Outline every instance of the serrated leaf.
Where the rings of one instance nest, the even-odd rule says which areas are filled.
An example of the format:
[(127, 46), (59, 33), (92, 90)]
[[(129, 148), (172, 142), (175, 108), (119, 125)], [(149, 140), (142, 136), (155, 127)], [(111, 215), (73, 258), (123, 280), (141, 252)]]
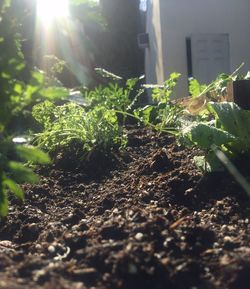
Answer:
[(32, 146), (22, 145), (17, 145), (16, 148), (16, 152), (19, 156), (20, 157), (25, 160), (30, 161), (41, 164), (48, 164), (50, 163), (50, 159), (48, 155), (40, 150)]
[(32, 111), (32, 116), (40, 123), (44, 126), (50, 126), (52, 122), (51, 120), (53, 115), (56, 108), (56, 107), (52, 102), (48, 101), (44, 101), (44, 102), (33, 106)]
[(202, 85), (197, 81), (199, 80), (193, 79), (191, 81), (190, 79), (189, 86), (189, 91), (192, 97), (194, 98), (200, 96), (203, 91), (204, 91), (207, 86), (206, 85)]

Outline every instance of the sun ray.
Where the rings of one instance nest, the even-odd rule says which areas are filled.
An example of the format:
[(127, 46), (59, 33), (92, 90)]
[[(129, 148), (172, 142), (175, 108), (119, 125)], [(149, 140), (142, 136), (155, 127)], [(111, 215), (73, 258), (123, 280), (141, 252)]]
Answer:
[(37, 16), (41, 21), (44, 25), (50, 25), (54, 20), (63, 18), (67, 17), (69, 13), (68, 6), (68, 1), (66, 0), (37, 0)]

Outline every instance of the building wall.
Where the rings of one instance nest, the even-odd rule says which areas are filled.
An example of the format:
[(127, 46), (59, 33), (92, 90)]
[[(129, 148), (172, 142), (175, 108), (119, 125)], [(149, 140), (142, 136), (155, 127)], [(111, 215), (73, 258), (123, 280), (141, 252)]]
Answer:
[[(230, 44), (230, 60), (231, 72), (235, 70), (242, 62), (246, 62), (242, 72), (250, 70), (250, 35), (249, 31), (250, 23), (250, 0), (244, 0), (176, 0), (149, 0), (148, 11), (148, 30), (150, 37), (155, 37), (149, 40), (163, 46), (161, 50), (158, 46), (157, 49), (148, 49), (146, 57), (146, 68), (147, 82), (155, 83), (161, 83), (162, 79), (158, 78), (153, 78), (153, 72), (156, 68), (153, 61), (157, 58), (158, 64), (158, 69), (163, 68), (164, 74), (163, 78), (167, 79), (170, 73), (174, 71), (182, 73), (182, 76), (175, 94), (179, 97), (188, 96), (187, 71), (186, 40), (191, 34), (202, 33), (228, 33)], [(160, 15), (158, 16), (155, 10), (159, 11)], [(156, 36), (162, 40), (155, 40)], [(159, 50), (162, 54), (162, 58), (160, 57)], [(162, 74), (158, 70), (158, 75)], [(151, 29), (155, 32), (152, 33)]]
[(145, 54), (145, 60), (146, 80), (148, 84), (162, 83), (164, 80), (165, 75), (164, 75), (162, 47), (162, 41), (161, 24), (159, 20), (160, 18), (160, 0), (148, 0), (147, 7), (147, 17), (146, 30), (149, 35), (149, 48), (146, 49)]

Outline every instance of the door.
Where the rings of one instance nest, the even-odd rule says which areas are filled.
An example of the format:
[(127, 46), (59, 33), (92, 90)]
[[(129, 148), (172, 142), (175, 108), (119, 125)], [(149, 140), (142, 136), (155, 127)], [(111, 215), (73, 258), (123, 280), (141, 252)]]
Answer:
[(219, 74), (224, 73), (230, 74), (229, 36), (228, 34), (195, 34), (191, 36), (191, 52), (192, 72), (192, 76), (198, 80), (201, 83), (207, 84), (213, 81)]

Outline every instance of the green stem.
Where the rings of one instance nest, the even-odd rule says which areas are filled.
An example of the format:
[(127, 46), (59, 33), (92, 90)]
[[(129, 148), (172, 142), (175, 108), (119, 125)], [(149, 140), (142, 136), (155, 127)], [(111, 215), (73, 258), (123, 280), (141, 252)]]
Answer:
[[(176, 128), (172, 128), (170, 127), (166, 129), (160, 129), (161, 132), (163, 132), (171, 134), (176, 135), (178, 134), (178, 130)], [(115, 110), (113, 110), (117, 113), (126, 114), (124, 115), (130, 116), (134, 118), (140, 122), (142, 122), (142, 120), (138, 117), (133, 114), (127, 112)], [(146, 123), (148, 124), (145, 124), (156, 130), (159, 130), (156, 125), (153, 124), (149, 122)]]

